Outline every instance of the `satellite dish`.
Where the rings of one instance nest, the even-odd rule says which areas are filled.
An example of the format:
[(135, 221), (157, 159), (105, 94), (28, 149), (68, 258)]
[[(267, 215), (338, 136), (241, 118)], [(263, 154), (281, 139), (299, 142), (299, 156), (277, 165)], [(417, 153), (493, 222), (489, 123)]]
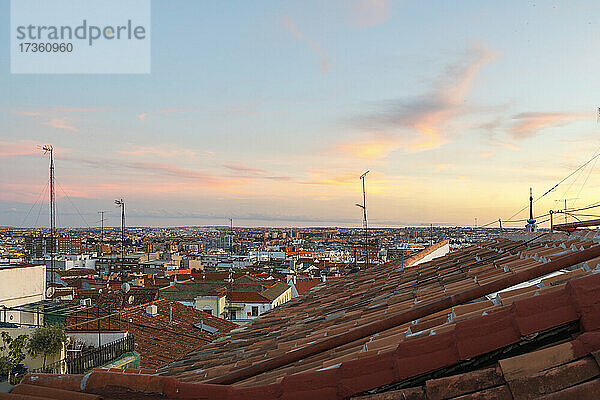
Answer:
[(102, 292), (102, 289), (101, 288), (98, 290), (99, 294), (103, 293)]
[(46, 297), (48, 298), (52, 298), (54, 296), (55, 292), (55, 288), (53, 287), (48, 287), (46, 291)]
[(133, 295), (130, 295), (128, 298), (128, 302), (129, 304), (133, 304), (134, 300), (135, 300)]
[(127, 283), (123, 283), (121, 286), (121, 288), (124, 293), (128, 293), (131, 289), (131, 286)]

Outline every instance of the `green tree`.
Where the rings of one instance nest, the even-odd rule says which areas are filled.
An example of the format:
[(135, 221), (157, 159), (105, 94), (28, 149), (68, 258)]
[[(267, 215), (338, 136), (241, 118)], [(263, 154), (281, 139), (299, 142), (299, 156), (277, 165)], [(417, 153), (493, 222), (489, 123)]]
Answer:
[(43, 362), (43, 369), (46, 365), (46, 360), (48, 356), (56, 355), (62, 348), (63, 344), (68, 340), (63, 326), (59, 324), (53, 324), (55, 325), (50, 325), (38, 327), (34, 330), (28, 343), (28, 352), (33, 358), (43, 354), (44, 357)]
[(28, 341), (28, 335), (20, 335), (14, 339), (5, 331), (0, 332), (0, 337), (2, 340), (2, 344), (0, 347), (0, 352), (3, 354), (0, 358), (0, 364), (2, 369), (7, 373), (9, 381), (10, 383), (13, 370), (18, 365), (24, 360), (26, 356), (24, 352)]

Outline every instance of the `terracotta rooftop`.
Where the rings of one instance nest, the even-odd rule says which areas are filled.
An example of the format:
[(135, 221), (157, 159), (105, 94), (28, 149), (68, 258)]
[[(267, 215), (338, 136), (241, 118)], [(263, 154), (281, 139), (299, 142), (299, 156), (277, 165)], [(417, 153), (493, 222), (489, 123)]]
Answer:
[[(29, 375), (22, 383), (100, 395), (107, 399), (119, 398), (228, 399), (340, 399), (355, 398), (378, 399), (474, 399), (589, 398), (600, 392), (600, 371), (598, 356), (600, 348), (600, 275), (596, 275), (600, 252), (595, 237), (547, 235), (530, 242), (531, 237), (510, 237), (469, 247), (411, 268), (402, 268), (397, 264), (381, 265), (326, 285), (261, 316), (245, 327), (236, 330), (160, 369), (158, 377), (97, 371), (85, 376)], [(275, 361), (311, 348), (317, 349), (330, 338), (347, 338), (351, 332), (364, 332), (368, 326), (374, 333), (312, 354), (305, 358), (272, 368)], [(262, 366), (265, 371), (226, 385), (209, 383), (251, 366)], [(429, 309), (436, 311), (387, 329), (384, 321)], [(557, 266), (563, 273), (547, 279), (537, 279), (538, 274)], [(462, 303), (457, 300), (493, 287), (499, 289)], [(499, 287), (524, 276), (531, 277), (517, 287)]]
[[(109, 324), (109, 318), (105, 318), (100, 321), (101, 330), (119, 329), (129, 331), (135, 337), (135, 351), (140, 354), (140, 367), (145, 368), (157, 368), (184, 355), (189, 352), (204, 345), (235, 328), (236, 324), (174, 301), (166, 299), (161, 299), (149, 303), (127, 308), (112, 317)], [(91, 329), (97, 331), (97, 310), (93, 305), (88, 312), (82, 311), (69, 314), (66, 325), (74, 328)], [(194, 325), (201, 322), (220, 331), (213, 336)], [(153, 316), (146, 314), (146, 308), (150, 305), (157, 305), (157, 315)], [(109, 313), (103, 308), (99, 315), (104, 316)], [(92, 323), (85, 323), (88, 318)]]

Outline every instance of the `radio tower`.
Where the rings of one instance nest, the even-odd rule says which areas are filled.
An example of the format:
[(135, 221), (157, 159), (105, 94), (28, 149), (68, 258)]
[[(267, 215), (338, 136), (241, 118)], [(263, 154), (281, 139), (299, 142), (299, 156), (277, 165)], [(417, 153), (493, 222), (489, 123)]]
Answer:
[(55, 221), (56, 208), (55, 204), (54, 173), (53, 145), (43, 145), (42, 150), (44, 151), (44, 155), (49, 154), (50, 156), (50, 181), (49, 185), (50, 189), (50, 205), (49, 209), (50, 219), (50, 251), (51, 255), (50, 272), (50, 284), (54, 284), (55, 250), (55, 232), (56, 228)]

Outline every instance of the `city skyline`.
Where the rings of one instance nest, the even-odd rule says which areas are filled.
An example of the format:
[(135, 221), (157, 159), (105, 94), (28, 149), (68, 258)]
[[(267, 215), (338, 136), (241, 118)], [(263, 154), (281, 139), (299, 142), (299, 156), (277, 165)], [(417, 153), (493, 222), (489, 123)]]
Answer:
[[(367, 169), (367, 201), (370, 226), (389, 226), (423, 224), (471, 225), (506, 219), (527, 204), (530, 186), (536, 199), (591, 158), (599, 151), (595, 70), (600, 66), (595, 39), (600, 31), (592, 12), (600, 6), (592, 2), (561, 2), (484, 4), (470, 0), (456, 5), (408, 1), (360, 0), (323, 2), (232, 2), (228, 5), (183, 1), (175, 9), (166, 2), (152, 1), (152, 73), (147, 75), (10, 75), (7, 29), (0, 32), (0, 86), (7, 89), (0, 96), (0, 225), (27, 226), (37, 219), (27, 213), (38, 200), (48, 179), (48, 162), (37, 145), (55, 145), (59, 226), (96, 226), (97, 210), (112, 210), (110, 225), (118, 225), (118, 213), (111, 203), (121, 197), (128, 203), (127, 225), (141, 226), (225, 225), (230, 217), (241, 225), (280, 226), (361, 226), (362, 211), (354, 205), (362, 199), (359, 176)], [(535, 205), (536, 216), (561, 208), (566, 197), (570, 207), (588, 205), (599, 193), (595, 160)], [(0, 0), (0, 22), (10, 27), (9, 0)], [(47, 225), (42, 209), (37, 226)], [(513, 218), (527, 218), (526, 210)]]

